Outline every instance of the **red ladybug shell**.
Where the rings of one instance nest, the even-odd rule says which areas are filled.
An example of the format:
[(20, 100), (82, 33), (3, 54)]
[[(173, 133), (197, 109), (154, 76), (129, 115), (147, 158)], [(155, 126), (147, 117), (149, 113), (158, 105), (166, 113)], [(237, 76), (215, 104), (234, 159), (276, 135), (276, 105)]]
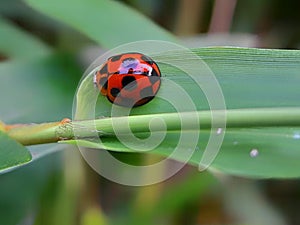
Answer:
[(149, 57), (140, 53), (127, 53), (110, 57), (104, 65), (96, 72), (94, 81), (101, 93), (103, 95), (107, 96), (108, 100), (117, 105), (128, 107), (133, 107), (142, 105), (152, 100), (158, 91), (161, 83), (160, 79), (161, 75), (160, 71), (156, 63)]

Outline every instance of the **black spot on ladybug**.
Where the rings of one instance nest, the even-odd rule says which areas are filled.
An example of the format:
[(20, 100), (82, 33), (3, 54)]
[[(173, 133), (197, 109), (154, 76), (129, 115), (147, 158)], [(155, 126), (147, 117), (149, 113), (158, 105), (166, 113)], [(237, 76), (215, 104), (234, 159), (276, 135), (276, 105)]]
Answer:
[(145, 72), (145, 71), (140, 74), (141, 75), (148, 76), (149, 74), (149, 72)]
[(154, 69), (153, 68), (151, 75), (152, 76), (159, 76), (156, 70)]
[(117, 55), (110, 58), (111, 61), (114, 62), (120, 60), (121, 56), (122, 58), (122, 53), (121, 55)]
[(127, 57), (129, 58), (125, 58), (122, 62), (123, 63), (129, 61), (129, 62), (132, 61), (136, 61), (136, 59), (131, 57)]
[(121, 91), (117, 88), (113, 88), (110, 90), (110, 94), (114, 97), (117, 97), (120, 92)]
[(151, 60), (148, 56), (142, 55), (141, 58), (142, 60), (152, 65), (154, 63), (153, 60)]
[(151, 76), (150, 75), (149, 80), (151, 83), (152, 84), (154, 84), (161, 79), (160, 78), (159, 76)]
[(134, 71), (133, 68), (131, 68), (128, 70), (128, 74), (133, 74)]
[(122, 82), (122, 85), (124, 89), (129, 90), (135, 89), (137, 87), (137, 83), (135, 77), (133, 76), (124, 76), (121, 82)]
[(99, 74), (107, 74), (108, 70), (107, 66), (107, 62), (101, 69), (99, 72), (101, 73)]
[(155, 97), (153, 96), (149, 96), (151, 97), (146, 97), (142, 99), (135, 103), (134, 107), (141, 106), (147, 103), (153, 99)]
[(141, 90), (140, 93), (141, 98), (144, 98), (149, 97), (154, 95), (153, 90), (151, 86), (147, 87), (146, 87)]
[(107, 89), (107, 77), (102, 77), (101, 79), (100, 77), (99, 84), (100, 85), (105, 89)]

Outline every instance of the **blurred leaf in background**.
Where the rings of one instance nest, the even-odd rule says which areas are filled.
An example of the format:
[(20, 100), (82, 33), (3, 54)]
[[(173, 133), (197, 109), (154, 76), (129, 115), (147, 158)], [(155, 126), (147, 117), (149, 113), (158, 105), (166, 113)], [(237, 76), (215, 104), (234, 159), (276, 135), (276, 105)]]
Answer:
[(67, 24), (83, 33), (99, 44), (108, 48), (112, 48), (124, 43), (147, 39), (152, 40), (164, 40), (175, 41), (176, 39), (166, 31), (159, 27), (139, 13), (120, 2), (103, 0), (95, 1), (82, 1), (78, 0), (74, 1), (68, 0), (64, 1), (64, 5), (69, 8), (68, 13), (65, 13), (65, 8), (61, 6), (62, 2), (57, 0), (51, 1), (25, 0), (29, 5), (43, 13)]
[[(0, 63), (0, 87), (1, 91), (0, 100), (1, 103), (0, 112), (1, 119), (7, 123), (25, 123), (55, 121), (60, 120), (64, 117), (71, 117), (72, 113), (72, 105), (73, 97), (78, 81), (82, 75), (82, 71), (78, 65), (74, 56), (69, 53), (58, 51), (44, 42), (40, 37), (35, 36), (35, 32), (31, 33), (25, 30), (28, 28), (42, 27), (44, 22), (49, 25), (48, 20), (44, 20), (40, 17), (40, 25), (36, 26), (37, 22), (33, 20), (34, 14), (21, 1), (2, 1), (0, 9), (7, 18), (1, 18), (0, 23), (1, 40), (0, 49), (0, 54), (5, 60)], [(49, 186), (53, 188), (50, 193), (52, 196), (56, 194), (55, 190), (60, 188), (63, 181), (62, 172), (62, 157), (61, 153), (56, 153), (61, 147), (49, 145), (41, 146), (29, 147), (29, 150), (35, 160), (49, 152), (53, 154), (24, 166), (13, 172), (5, 174), (0, 177), (0, 209), (0, 218), (1, 224), (11, 225), (22, 223), (32, 223), (40, 208), (45, 208), (47, 203), (40, 201), (43, 191)], [(1, 143), (7, 152), (11, 150)], [(48, 29), (52, 30), (53, 26), (48, 26)]]

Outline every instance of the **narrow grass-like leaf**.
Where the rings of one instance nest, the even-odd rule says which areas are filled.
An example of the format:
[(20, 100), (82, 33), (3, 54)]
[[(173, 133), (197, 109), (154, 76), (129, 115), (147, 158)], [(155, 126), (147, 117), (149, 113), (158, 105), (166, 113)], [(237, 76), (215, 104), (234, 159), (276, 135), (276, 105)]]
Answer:
[(47, 56), (51, 53), (51, 48), (46, 45), (36, 38), (22, 30), (0, 17), (0, 28), (1, 32), (0, 39), (0, 52), (6, 56), (16, 59), (25, 59), (27, 60), (31, 58)]
[[(267, 127), (263, 128), (227, 129), (224, 141), (220, 150), (216, 158), (209, 169), (215, 169), (230, 174), (248, 177), (263, 178), (269, 178), (273, 177), (280, 178), (291, 178), (300, 177), (300, 169), (299, 160), (300, 154), (299, 150), (300, 138), (300, 128), (292, 128), (288, 127), (274, 128)], [(114, 137), (102, 137), (100, 143), (85, 140), (69, 141), (63, 143), (77, 144), (83, 147), (105, 149), (114, 151), (129, 152), (136, 152), (126, 146)], [(164, 140), (156, 149), (150, 152), (168, 157), (175, 150), (179, 140), (180, 132), (169, 132)], [(194, 153), (189, 162), (196, 166), (200, 166), (200, 162), (204, 152), (210, 133), (209, 131), (205, 130), (201, 132), (199, 141)], [(185, 157), (185, 151), (194, 151), (189, 148), (189, 143), (186, 143), (186, 148), (183, 147), (182, 151), (176, 151), (172, 158), (180, 161)], [(187, 131), (184, 133), (193, 135), (192, 131)], [(146, 137), (146, 134), (142, 135), (140, 133), (139, 137)]]
[[(300, 91), (299, 87), (300, 77), (300, 51), (256, 49), (234, 48), (218, 48), (207, 48), (195, 49), (194, 52), (205, 61), (216, 77), (223, 92), (227, 109), (243, 109), (234, 114), (230, 114), (230, 125), (226, 130), (224, 141), (218, 154), (210, 168), (236, 175), (263, 178), (269, 177), (284, 178), (299, 177), (300, 165), (297, 161), (300, 157), (299, 145), (300, 135), (299, 118), (296, 113), (293, 117), (288, 117), (291, 111), (297, 112), (300, 105), (299, 101)], [(184, 59), (187, 66), (191, 64), (194, 59), (178, 52), (152, 56), (158, 64), (164, 76), (180, 85), (189, 95), (195, 104), (197, 110), (202, 111), (210, 108), (205, 95), (187, 74), (175, 67), (163, 63), (164, 60), (173, 60), (173, 66), (177, 62)], [(81, 119), (91, 119), (93, 112), (98, 116), (110, 117), (112, 106), (104, 96), (99, 96), (96, 105), (92, 109), (90, 99), (94, 97), (96, 90), (92, 88), (92, 74), (84, 79), (77, 93), (77, 108)], [(76, 144), (93, 148), (98, 148), (116, 151), (133, 152), (131, 148), (125, 145), (117, 138), (111, 134), (107, 135), (100, 128), (101, 142), (86, 140), (78, 140)], [(178, 160), (182, 160), (186, 152), (196, 150), (189, 162), (195, 165), (199, 165), (211, 133), (210, 126), (204, 127), (200, 131), (200, 135), (196, 149), (190, 149), (189, 143), (181, 146), (182, 150), (171, 156)], [(165, 139), (151, 152), (166, 156), (175, 150), (181, 134), (194, 135), (194, 131), (180, 129), (167, 132)], [(168, 113), (177, 111), (164, 100), (156, 98), (149, 103), (141, 107), (132, 108), (129, 115), (144, 115), (156, 113)], [(268, 111), (278, 115), (277, 119), (272, 115), (268, 118), (258, 114), (251, 114), (256, 109), (260, 110), (264, 108)], [(147, 138), (149, 134), (149, 129), (145, 127), (145, 132), (139, 131), (138, 138)], [(243, 114), (246, 110), (249, 116), (249, 123), (245, 122)], [(159, 90), (162, 94), (166, 91), (164, 82)], [(178, 100), (180, 104), (185, 104), (179, 96)], [(220, 133), (225, 132), (220, 128)], [(197, 76), (203, 76), (200, 72)]]
[(0, 64), (0, 88), (1, 92), (0, 99), (1, 104), (0, 117), (5, 123), (30, 123), (35, 122), (58, 121), (65, 117), (71, 117), (72, 100), (81, 72), (76, 62), (68, 55), (61, 55), (57, 54), (48, 57), (44, 57), (33, 60), (24, 60), (20, 61), (12, 60), (4, 62)]
[[(77, 67), (77, 65), (68, 55), (55, 55), (55, 57), (47, 57), (26, 61), (17, 61), (11, 60), (0, 64), (0, 88), (1, 92), (0, 99), (1, 104), (0, 117), (6, 123), (12, 124), (17, 123), (27, 123), (51, 121), (58, 121), (65, 117), (71, 117), (71, 113), (73, 93), (80, 75), (80, 71)], [(63, 146), (40, 145), (28, 148), (34, 158), (29, 163), (33, 162), (36, 159), (51, 153), (59, 151)], [(5, 156), (13, 158), (13, 156), (17, 162), (18, 158), (18, 150), (15, 155), (14, 149), (7, 149), (2, 141), (0, 143), (0, 160), (6, 160)], [(33, 138), (26, 132), (20, 135), (25, 138)], [(14, 168), (18, 168), (18, 166), (0, 172), (4, 173)], [(27, 150), (19, 144), (15, 144), (21, 148)]]
[(93, 0), (81, 1), (83, 0), (69, 0), (63, 1), (55, 0), (51, 1), (43, 0), (25, 0), (29, 5), (41, 12), (68, 25), (90, 37), (91, 39), (104, 46), (110, 48), (124, 43), (142, 40), (158, 40), (175, 41), (175, 38), (169, 33), (158, 26), (136, 11), (121, 3), (116, 1), (100, 0), (97, 1)]
[(30, 152), (23, 146), (5, 134), (4, 132), (0, 131), (0, 173), (1, 173), (5, 170), (21, 165), (30, 161), (32, 157), (31, 156)]

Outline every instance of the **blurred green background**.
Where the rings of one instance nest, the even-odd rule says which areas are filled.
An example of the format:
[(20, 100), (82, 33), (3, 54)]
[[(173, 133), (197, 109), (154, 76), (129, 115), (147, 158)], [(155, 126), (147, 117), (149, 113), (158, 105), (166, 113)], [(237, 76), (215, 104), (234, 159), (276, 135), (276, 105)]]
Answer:
[[(250, 47), (300, 49), (300, 2), (291, 0), (247, 0), (167, 0), (163, 1), (131, 0), (118, 1), (94, 0), (38, 1), (0, 0), (0, 119), (7, 123), (23, 123), (55, 121), (72, 116), (72, 105), (77, 86), (86, 67), (98, 56), (108, 49), (130, 41), (149, 39), (175, 40), (175, 35), (185, 46), (194, 47), (228, 45)], [(0, 176), (0, 225), (24, 225), (33, 224), (54, 225), (143, 224), (176, 224), (300, 224), (299, 208), (300, 204), (300, 184), (298, 180), (252, 180), (226, 176), (221, 174), (199, 173), (197, 168), (187, 166), (178, 174), (165, 182), (147, 187), (127, 187), (112, 182), (101, 177), (85, 164), (77, 149), (69, 146), (45, 145), (29, 147), (34, 157), (42, 157), (47, 151), (52, 153), (28, 165)]]

